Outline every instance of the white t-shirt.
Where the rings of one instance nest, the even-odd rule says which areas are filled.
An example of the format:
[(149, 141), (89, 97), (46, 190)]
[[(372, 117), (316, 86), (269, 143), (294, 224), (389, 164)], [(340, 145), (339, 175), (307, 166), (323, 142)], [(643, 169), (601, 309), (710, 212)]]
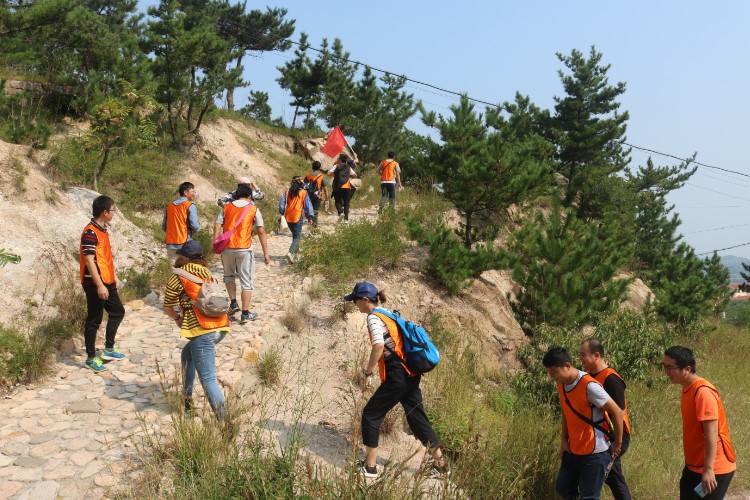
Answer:
[[(605, 405), (610, 398), (604, 389), (600, 384), (594, 382), (587, 385), (587, 401), (594, 406), (592, 409), (592, 420), (598, 422), (604, 418), (602, 407)], [(594, 429), (596, 443), (594, 453), (604, 452), (609, 449), (610, 445), (600, 430)], [(563, 388), (565, 392), (571, 392), (577, 385), (580, 380), (585, 374), (585, 372), (578, 370), (578, 374), (576, 380), (570, 385), (564, 384)], [(563, 401), (560, 404), (568, 404)], [(574, 415), (573, 418), (579, 418)]]
[(368, 331), (371, 337), (373, 345), (378, 344), (385, 344), (384, 356), (388, 358), (391, 354), (391, 350), (395, 350), (395, 345), (388, 332), (387, 327), (381, 318), (371, 312), (367, 317)]

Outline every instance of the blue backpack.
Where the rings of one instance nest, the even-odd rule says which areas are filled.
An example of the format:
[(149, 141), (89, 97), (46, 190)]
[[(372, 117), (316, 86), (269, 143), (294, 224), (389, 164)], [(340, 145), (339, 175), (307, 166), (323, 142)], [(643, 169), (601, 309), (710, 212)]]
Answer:
[(440, 356), (438, 349), (432, 342), (427, 331), (420, 325), (416, 324), (401, 317), (397, 311), (392, 312), (381, 308), (375, 308), (373, 311), (381, 314), (395, 321), (403, 339), (406, 358), (404, 361), (408, 369), (415, 375), (429, 372), (436, 367), (439, 362)]

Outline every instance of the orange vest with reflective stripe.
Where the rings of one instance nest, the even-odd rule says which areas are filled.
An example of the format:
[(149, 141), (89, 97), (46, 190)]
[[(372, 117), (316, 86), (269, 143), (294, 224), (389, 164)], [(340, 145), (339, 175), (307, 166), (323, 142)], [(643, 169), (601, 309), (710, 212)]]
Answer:
[(172, 244), (177, 245), (184, 244), (188, 238), (188, 211), (193, 202), (185, 201), (177, 205), (170, 203), (166, 209), (166, 244)]
[(396, 160), (383, 160), (381, 163), (381, 181), (391, 181), (395, 180), (396, 164)]
[[(604, 386), (604, 382), (609, 375), (614, 374), (624, 382), (624, 380), (618, 372), (610, 367), (608, 367), (603, 370), (594, 376), (592, 376), (600, 385)], [(631, 427), (629, 419), (629, 414), (628, 410), (627, 399), (625, 401), (625, 408), (623, 411), (624, 426), (624, 430), (627, 434), (631, 434)], [(609, 419), (607, 416), (603, 425), (604, 429), (609, 429)], [(605, 416), (608, 414), (604, 411)]]
[[(393, 341), (395, 354), (401, 361), (401, 363), (408, 376), (415, 376), (408, 369), (403, 361), (406, 359), (403, 341), (396, 322), (383, 314), (375, 311), (374, 314), (382, 320), (388, 329), (389, 335)], [(385, 350), (378, 362), (379, 372), (381, 382), (385, 381), (386, 377), (385, 364)], [(369, 338), (372, 344), (372, 337)]]
[(305, 178), (305, 182), (315, 181), (317, 190), (319, 191), (323, 189), (322, 188), (324, 176), (323, 174), (307, 174)]
[(289, 189), (286, 192), (286, 207), (284, 216), (288, 223), (297, 223), (302, 217), (304, 206), (304, 201), (307, 196), (307, 192), (303, 189), (301, 189), (296, 197), (290, 197)]
[[(101, 280), (105, 284), (115, 284), (115, 273), (109, 236), (107, 231), (102, 231), (90, 222), (84, 229), (81, 236), (89, 229), (93, 230), (97, 237), (97, 241), (95, 261)], [(87, 270), (82, 245), (79, 245), (80, 263), (80, 278), (82, 283)]]
[[(251, 205), (246, 215), (230, 238), (228, 243), (227, 248), (242, 249), (250, 248), (252, 244), (252, 231), (255, 215), (257, 208), (255, 205)], [(223, 230), (228, 231), (235, 227), (235, 224), (247, 207), (238, 208), (232, 203), (228, 203), (224, 208), (224, 217)]]
[[(705, 436), (702, 424), (697, 418), (695, 401), (697, 391), (705, 387), (716, 395), (719, 415), (717, 416), (718, 424), (718, 437), (717, 456), (722, 453), (731, 464), (736, 463), (736, 458), (730, 438), (724, 407), (718, 391), (711, 383), (704, 379), (700, 379), (689, 387), (689, 390), (683, 392), (681, 402), (681, 409), (683, 424), (683, 444), (686, 466), (694, 472), (702, 473), (705, 456)], [(728, 473), (735, 469), (730, 467), (731, 470), (718, 470), (715, 462), (714, 467), (716, 474)]]
[[(217, 317), (208, 317), (202, 314), (197, 308), (193, 307), (192, 309), (196, 317), (202, 328), (209, 330), (229, 326), (229, 321), (227, 314)], [(196, 300), (200, 292), (201, 285), (193, 282), (181, 276), (178, 276), (183, 286), (183, 288), (187, 296), (192, 300)]]
[[(562, 411), (565, 419), (568, 435), (570, 453), (577, 455), (589, 455), (594, 452), (596, 444), (594, 428), (575, 414), (568, 405), (565, 400), (563, 384), (557, 384)], [(593, 421), (593, 408), (587, 398), (587, 386), (591, 383), (597, 383), (590, 375), (584, 374), (572, 391), (565, 393), (572, 406), (582, 415)]]

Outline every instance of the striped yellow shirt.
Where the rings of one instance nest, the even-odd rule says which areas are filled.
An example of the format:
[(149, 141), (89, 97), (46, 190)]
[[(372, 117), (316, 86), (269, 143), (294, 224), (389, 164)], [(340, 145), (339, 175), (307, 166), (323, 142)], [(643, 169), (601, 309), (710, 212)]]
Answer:
[[(179, 306), (183, 311), (183, 318), (181, 330), (181, 336), (187, 338), (197, 337), (205, 334), (217, 331), (229, 331), (229, 326), (211, 329), (204, 329), (200, 324), (193, 310), (190, 299), (185, 292), (179, 276), (172, 274), (168, 280), (163, 303), (165, 307), (170, 307)], [(204, 280), (211, 277), (211, 273), (210, 269), (195, 263), (188, 263), (182, 268), (186, 271)]]

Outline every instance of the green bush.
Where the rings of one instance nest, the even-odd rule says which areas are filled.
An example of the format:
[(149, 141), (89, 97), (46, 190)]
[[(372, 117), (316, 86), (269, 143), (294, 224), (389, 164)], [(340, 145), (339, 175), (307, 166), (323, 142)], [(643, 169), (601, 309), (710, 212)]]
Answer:
[(354, 278), (363, 278), (372, 269), (377, 267), (392, 268), (399, 263), (406, 247), (405, 242), (401, 240), (398, 229), (399, 220), (396, 213), (385, 214), (374, 221), (366, 220), (348, 225), (339, 225), (333, 233), (309, 237), (302, 242), (302, 257), (294, 266), (309, 273), (318, 273), (324, 275), (330, 286), (331, 293), (337, 294), (351, 288)]
[(46, 147), (52, 131), (49, 114), (42, 102), (41, 98), (29, 93), (23, 93), (7, 96), (1, 91), (5, 83), (0, 79), (0, 138), (8, 142), (19, 144), (26, 144), (38, 149), (42, 149)]
[(724, 311), (726, 321), (735, 326), (742, 327), (746, 327), (750, 326), (750, 301), (730, 301), (727, 305)]

